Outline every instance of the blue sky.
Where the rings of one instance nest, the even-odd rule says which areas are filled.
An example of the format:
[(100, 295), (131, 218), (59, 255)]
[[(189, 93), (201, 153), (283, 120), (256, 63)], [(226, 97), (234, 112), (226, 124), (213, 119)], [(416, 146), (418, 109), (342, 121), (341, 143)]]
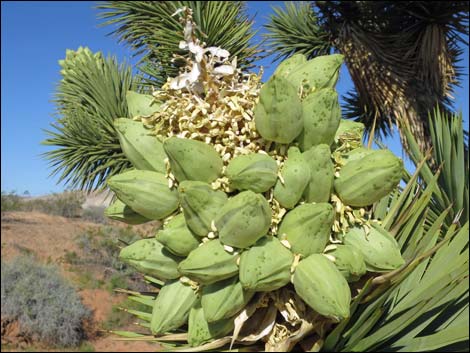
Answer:
[[(41, 154), (53, 148), (39, 144), (47, 137), (42, 129), (50, 129), (50, 123), (54, 122), (54, 106), (51, 102), (56, 85), (60, 78), (58, 60), (65, 58), (65, 49), (75, 50), (80, 46), (87, 46), (93, 51), (101, 51), (105, 54), (114, 54), (121, 63), (125, 59), (133, 65), (138, 60), (132, 57), (132, 51), (124, 45), (118, 44), (116, 38), (107, 35), (111, 28), (98, 28), (97, 10), (93, 8), (97, 2), (49, 1), (30, 2), (26, 1), (2, 1), (1, 6), (1, 145), (1, 190), (22, 193), (27, 190), (33, 195), (41, 195), (65, 190), (65, 185), (61, 184), (57, 185), (57, 177), (49, 177), (51, 170)], [(249, 1), (248, 10), (251, 15), (255, 15), (255, 28), (262, 30), (262, 26), (272, 12), (271, 7), (272, 2), (262, 1)], [(462, 111), (468, 124), (468, 46), (462, 63), (467, 73), (461, 88), (456, 91), (456, 109)], [(352, 86), (348, 73), (343, 66), (337, 89), (340, 94), (345, 94)], [(384, 141), (393, 152), (403, 157), (397, 137)], [(272, 59), (268, 58), (259, 63), (265, 67), (264, 79), (268, 78), (278, 63), (270, 64)]]

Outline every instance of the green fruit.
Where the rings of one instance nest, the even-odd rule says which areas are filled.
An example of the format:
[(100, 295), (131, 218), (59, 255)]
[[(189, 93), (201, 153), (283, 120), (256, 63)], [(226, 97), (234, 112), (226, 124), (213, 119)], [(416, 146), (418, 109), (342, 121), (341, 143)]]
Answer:
[(296, 139), (299, 143), (301, 150), (305, 151), (316, 145), (325, 144), (329, 146), (334, 142), (334, 138), (340, 122), (341, 116), (341, 111), (338, 100), (338, 95), (334, 89), (327, 88), (309, 94), (302, 102), (303, 121), (304, 123), (303, 130)]
[(177, 328), (181, 326), (187, 322), (191, 308), (198, 302), (198, 296), (193, 288), (177, 280), (162, 287), (155, 301), (152, 313), (151, 323), (150, 328), (153, 335), (160, 335)]
[(148, 219), (134, 211), (128, 206), (124, 203), (118, 199), (113, 202), (105, 209), (104, 214), (111, 219), (123, 222), (127, 224), (135, 225), (145, 223), (152, 220)]
[(200, 301), (198, 301), (196, 305), (190, 309), (188, 324), (188, 343), (193, 347), (201, 345), (217, 338), (225, 336), (233, 330), (234, 326), (234, 320), (230, 318), (210, 323), (206, 321)]
[(352, 161), (358, 161), (369, 155), (374, 153), (374, 150), (366, 148), (360, 147), (359, 147), (341, 155), (341, 159), (343, 164), (343, 166), (348, 163)]
[(122, 261), (127, 263), (135, 268), (139, 271), (149, 275), (154, 276), (162, 280), (178, 278), (180, 275), (177, 269), (178, 264), (182, 259), (172, 254), (167, 250), (154, 237), (149, 239), (141, 239), (121, 249), (119, 257)]
[(387, 195), (397, 186), (401, 179), (403, 171), (403, 162), (388, 150), (375, 150), (358, 160), (351, 161), (342, 167), (339, 173), (339, 177), (335, 180), (334, 185), (335, 191), (343, 202), (350, 206), (361, 207), (370, 205)]
[(186, 259), (181, 262), (178, 267), (179, 272), (193, 280), (203, 284), (210, 284), (237, 275), (238, 271), (237, 260), (240, 256), (228, 253), (218, 239), (214, 239), (203, 244), (191, 252)]
[(149, 116), (160, 110), (160, 104), (156, 102), (152, 95), (142, 94), (132, 91), (127, 91), (126, 95), (126, 99), (129, 112), (131, 117)]
[(280, 288), (289, 283), (291, 275), (290, 269), (294, 259), (294, 255), (284, 246), (280, 242), (276, 237), (269, 236), (261, 238), (255, 245), (241, 254), (239, 274), (241, 284), (246, 289), (257, 291), (273, 291)]
[(254, 294), (256, 292), (243, 289), (243, 288), (237, 277), (233, 277), (228, 279), (204, 286), (202, 290), (201, 304), (204, 311), (205, 319), (209, 322), (216, 322), (231, 317), (245, 307)]
[(298, 206), (286, 214), (281, 223), (278, 232), (278, 237), (282, 240), (287, 240), (291, 246), (291, 250), (296, 254), (300, 254), (306, 256), (316, 253), (322, 253), (325, 248), (330, 236), (332, 226), (334, 219), (334, 211), (332, 206), (328, 203), (319, 203), (317, 204), (305, 204)]
[(306, 56), (300, 53), (297, 53), (285, 60), (280, 63), (276, 69), (273, 75), (281, 76), (288, 79), (291, 74), (297, 70), (303, 65), (307, 62)]
[(289, 75), (288, 80), (293, 84), (296, 89), (302, 86), (303, 91), (308, 92), (314, 90), (320, 90), (326, 88), (334, 88), (339, 76), (339, 72), (343, 59), (343, 55), (339, 54), (318, 56), (297, 67), (296, 70)]
[(219, 236), (220, 240), (223, 244), (239, 248), (246, 248), (255, 243), (258, 239), (267, 234), (271, 224), (272, 212), (268, 202), (261, 194), (257, 194), (251, 191), (244, 191), (229, 199), (227, 203), (222, 208), (218, 214), (215, 223)]
[(191, 251), (198, 247), (200, 243), (200, 239), (191, 232), (188, 228), (185, 221), (184, 215), (180, 213), (173, 218), (165, 225), (164, 229), (157, 232), (156, 239), (162, 244), (172, 253), (178, 256), (186, 257)]
[(135, 168), (142, 170), (148, 170), (162, 173), (166, 173), (166, 166), (164, 161), (166, 157), (163, 148), (162, 142), (155, 136), (149, 135), (149, 130), (145, 128), (141, 122), (135, 121), (125, 118), (114, 119), (114, 124), (120, 143), (123, 152)]
[(334, 177), (334, 165), (331, 159), (330, 148), (326, 145), (317, 145), (302, 154), (310, 170), (310, 180), (306, 187), (303, 195), (306, 202), (317, 202), (317, 203), (329, 201), (333, 189)]
[(121, 200), (136, 212), (150, 219), (156, 220), (160, 220), (168, 216), (178, 208), (179, 204), (179, 199), (177, 190), (171, 190), (168, 186), (168, 181), (163, 174), (157, 172), (141, 170), (131, 170), (112, 176), (107, 182), (109, 187), (117, 196)]
[(293, 208), (300, 200), (311, 178), (310, 169), (299, 149), (296, 147), (290, 147), (288, 151), (288, 157), (283, 166), (280, 172), (284, 182), (277, 180), (274, 190), (274, 197), (283, 208)]
[(221, 157), (212, 146), (200, 141), (182, 138), (171, 137), (163, 142), (163, 147), (169, 159), (172, 174), (173, 174), (178, 182), (185, 180), (189, 180), (200, 181), (209, 183), (214, 181), (221, 175), (223, 163)]
[(348, 282), (352, 282), (357, 281), (360, 277), (366, 273), (366, 265), (362, 253), (352, 246), (348, 245), (335, 245), (335, 249), (327, 253), (329, 259), (332, 260), (335, 265)]
[(296, 88), (283, 77), (273, 75), (270, 80), (263, 85), (260, 91), (260, 96), (259, 101), (254, 110), (255, 122), (256, 128), (259, 133), (264, 139), (284, 144), (291, 143), (301, 132), (303, 127), (302, 108), (297, 92)]
[(211, 226), (212, 223), (215, 219), (217, 213), (228, 200), (227, 195), (221, 191), (215, 191), (209, 184), (196, 181), (182, 181), (179, 186), (180, 200), (187, 226), (193, 232), (197, 235), (203, 237), (208, 235), (208, 233), (212, 231)]
[(352, 228), (344, 237), (343, 241), (345, 245), (348, 245), (353, 247), (363, 255), (367, 271), (374, 272), (388, 272), (400, 268), (405, 262), (401, 255), (399, 246), (395, 238), (382, 228), (378, 226), (373, 226), (367, 236), (363, 228)]
[(321, 315), (333, 318), (337, 320), (341, 320), (349, 317), (350, 313), (351, 292), (348, 284), (346, 280), (332, 262), (324, 256), (320, 254), (313, 254), (301, 261), (296, 268), (292, 280), (296, 292), (310, 307)]
[(357, 122), (350, 120), (345, 119), (341, 119), (339, 126), (337, 130), (334, 138), (335, 142), (339, 142), (340, 139), (346, 139), (350, 141), (356, 141), (360, 143), (362, 142), (364, 130), (365, 130), (365, 126), (363, 123)]
[(228, 164), (225, 174), (229, 179), (231, 187), (238, 190), (250, 190), (259, 193), (266, 192), (276, 183), (278, 167), (276, 161), (271, 157), (265, 154), (255, 153), (245, 155), (241, 155), (234, 158)]

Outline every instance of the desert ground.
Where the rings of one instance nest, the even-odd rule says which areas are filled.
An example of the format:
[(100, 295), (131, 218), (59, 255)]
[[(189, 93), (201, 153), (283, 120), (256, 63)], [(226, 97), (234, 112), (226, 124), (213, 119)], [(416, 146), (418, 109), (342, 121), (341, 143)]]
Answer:
[[(92, 232), (104, 226), (79, 218), (68, 218), (36, 212), (18, 212), (2, 212), (1, 219), (1, 255), (2, 261), (10, 261), (17, 256), (26, 254), (35, 258), (40, 263), (51, 263), (58, 266), (62, 275), (74, 286), (82, 299), (82, 303), (92, 310), (92, 320), (85, 325), (87, 339), (80, 348), (71, 348), (70, 351), (112, 351), (116, 352), (133, 351), (149, 352), (159, 350), (159, 345), (146, 342), (126, 342), (117, 340), (115, 335), (107, 333), (105, 327), (120, 330), (133, 330), (132, 318), (128, 314), (112, 310), (126, 300), (126, 295), (118, 293), (106, 286), (108, 268), (99, 265), (89, 266), (85, 268), (72, 264), (69, 258), (79, 258), (86, 255), (77, 242), (77, 237), (86, 232)], [(1, 330), (2, 340), (2, 351), (20, 351), (43, 350), (54, 351), (55, 349), (24, 335), (17, 322), (2, 318)], [(155, 224), (139, 226), (141, 234), (151, 235), (155, 230)], [(117, 222), (110, 221), (116, 227), (122, 227), (127, 226)], [(97, 202), (88, 200), (88, 206), (93, 205)], [(96, 284), (99, 279), (102, 286)], [(124, 317), (115, 317), (122, 314)], [(55, 350), (63, 351), (63, 348)]]

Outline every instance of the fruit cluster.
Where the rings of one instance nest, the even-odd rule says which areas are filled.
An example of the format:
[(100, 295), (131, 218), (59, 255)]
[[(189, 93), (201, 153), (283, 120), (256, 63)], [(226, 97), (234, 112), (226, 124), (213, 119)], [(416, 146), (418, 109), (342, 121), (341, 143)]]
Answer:
[[(128, 95), (129, 105), (136, 119), (115, 119), (122, 149), (135, 168), (110, 178), (107, 184), (118, 198), (106, 211), (107, 216), (131, 224), (137, 224), (152, 220), (162, 220), (163, 225), (154, 238), (140, 240), (122, 249), (120, 257), (139, 271), (165, 282), (157, 296), (145, 299), (152, 308), (152, 315), (145, 316), (153, 335), (162, 335), (188, 323), (188, 343), (195, 346), (226, 335), (234, 329), (235, 321), (258, 293), (271, 293), (289, 288), (315, 313), (336, 322), (348, 317), (351, 298), (351, 284), (369, 272), (388, 272), (405, 264), (396, 241), (372, 216), (371, 205), (388, 195), (400, 181), (403, 167), (402, 161), (386, 150), (373, 150), (362, 147), (363, 124), (342, 120), (336, 87), (342, 55), (321, 56), (310, 60), (297, 53), (280, 64), (271, 78), (253, 95), (251, 89), (245, 99), (251, 100), (254, 109), (245, 118), (255, 123), (242, 126), (235, 124), (218, 125), (220, 136), (257, 136), (239, 149), (214, 148), (210, 140), (198, 139), (197, 129), (188, 134), (176, 130), (180, 125), (165, 124), (170, 130), (158, 129), (149, 134), (149, 126), (165, 117), (165, 111), (178, 111), (164, 103), (152, 108), (149, 97), (132, 92)], [(183, 84), (164, 86), (165, 95), (157, 91), (157, 97), (173, 95), (172, 103), (194, 94), (197, 101), (208, 98), (207, 82), (209, 74), (219, 75), (216, 71), (203, 74), (194, 80), (202, 89), (196, 92)], [(213, 62), (215, 50), (203, 52), (193, 63)], [(221, 83), (227, 87), (227, 77), (243, 85), (243, 79), (229, 69)], [(219, 146), (228, 146), (234, 139), (216, 139)], [(172, 116), (173, 120), (190, 119), (192, 112), (184, 112), (185, 116)], [(207, 126), (200, 125), (200, 131), (207, 136)], [(191, 36), (187, 42), (198, 45)]]

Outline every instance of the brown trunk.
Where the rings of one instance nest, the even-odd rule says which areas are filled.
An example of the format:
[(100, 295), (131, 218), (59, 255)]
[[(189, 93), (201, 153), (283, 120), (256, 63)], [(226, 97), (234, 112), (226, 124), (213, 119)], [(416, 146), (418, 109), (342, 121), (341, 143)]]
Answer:
[[(413, 49), (399, 42), (399, 38), (372, 33), (367, 33), (355, 25), (345, 24), (340, 32), (336, 46), (345, 57), (345, 61), (358, 94), (363, 110), (370, 112), (364, 116), (364, 123), (370, 130), (374, 117), (378, 117), (377, 126), (388, 124), (397, 126), (404, 149), (408, 151), (408, 142), (402, 130), (403, 126), (408, 125), (418, 144), (420, 149), (424, 153), (432, 146), (428, 124), (428, 112), (435, 108), (442, 100), (448, 91), (451, 80), (455, 75), (447, 51), (445, 35), (439, 26), (430, 25)], [(404, 42), (411, 42), (410, 38), (405, 38)], [(435, 57), (427, 59), (430, 54)]]

